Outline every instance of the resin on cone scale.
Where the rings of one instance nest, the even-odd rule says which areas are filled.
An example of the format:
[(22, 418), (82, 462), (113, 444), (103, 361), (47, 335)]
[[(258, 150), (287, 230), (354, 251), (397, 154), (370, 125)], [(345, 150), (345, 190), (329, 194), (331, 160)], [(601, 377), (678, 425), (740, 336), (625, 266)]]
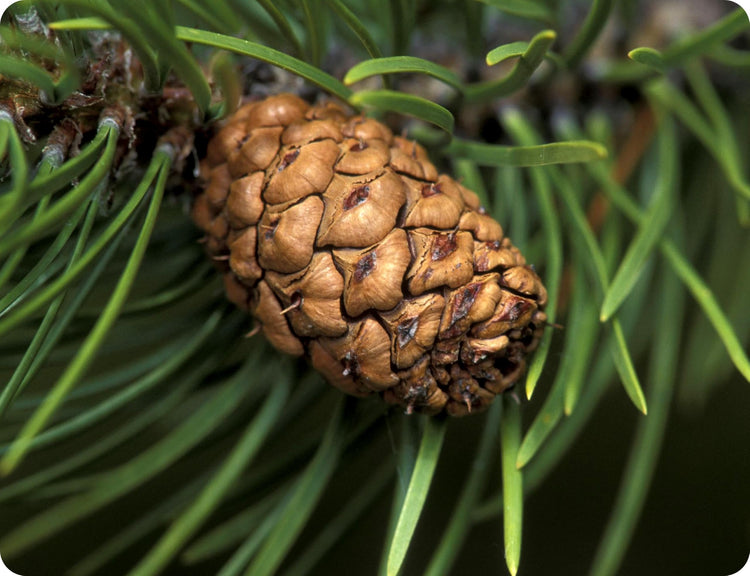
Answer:
[(306, 355), (331, 384), (357, 397), (376, 394), (410, 412), (459, 415), (480, 411), (523, 374), (528, 353), (537, 346), (545, 325), (546, 290), (537, 274), (480, 204), (477, 196), (449, 176), (437, 172), (421, 145), (394, 135), (383, 123), (361, 116), (352, 116), (334, 104), (311, 106), (292, 94), (282, 94), (245, 105), (230, 117), (210, 142), (201, 169), (204, 191), (194, 200), (193, 219), (206, 232), (206, 248), (222, 271), (228, 299), (257, 319), (265, 336), (278, 349), (291, 355)]

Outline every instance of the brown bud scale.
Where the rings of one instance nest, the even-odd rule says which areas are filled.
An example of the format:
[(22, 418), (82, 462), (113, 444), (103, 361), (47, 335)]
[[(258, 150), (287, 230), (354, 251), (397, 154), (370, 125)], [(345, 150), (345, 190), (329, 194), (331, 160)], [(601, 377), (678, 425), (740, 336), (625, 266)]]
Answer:
[(194, 201), (193, 220), (206, 234), (205, 248), (223, 274), (228, 299), (254, 316), (273, 345), (286, 353), (306, 356), (331, 384), (347, 393), (362, 397), (378, 393), (389, 403), (402, 405), (408, 413), (464, 415), (482, 410), (522, 375), (527, 354), (537, 346), (545, 325), (547, 293), (538, 275), (504, 234), (500, 225), (486, 214), (475, 194), (448, 176), (439, 174), (420, 144), (395, 135), (381, 122), (361, 116), (351, 116), (332, 102), (314, 107), (288, 93), (242, 106), (212, 138), (200, 169), (205, 189)]

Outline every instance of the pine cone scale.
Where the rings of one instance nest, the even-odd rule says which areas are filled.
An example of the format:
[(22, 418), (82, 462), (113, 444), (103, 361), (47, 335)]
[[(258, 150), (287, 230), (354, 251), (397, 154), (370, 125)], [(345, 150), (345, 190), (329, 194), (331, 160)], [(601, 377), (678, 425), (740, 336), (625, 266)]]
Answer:
[(536, 346), (544, 327), (547, 294), (540, 279), (505, 235), (500, 225), (483, 212), (477, 196), (447, 175), (440, 175), (420, 145), (398, 136), (374, 119), (348, 115), (334, 104), (313, 107), (286, 93), (241, 107), (211, 141), (201, 168), (206, 187), (193, 207), (194, 222), (207, 233), (206, 248), (223, 273), (228, 299), (255, 316), (272, 345), (287, 353), (306, 356), (331, 384), (349, 394), (364, 396), (378, 393), (389, 403), (401, 404), (409, 412), (465, 414), (481, 410), (522, 374), (526, 354)]

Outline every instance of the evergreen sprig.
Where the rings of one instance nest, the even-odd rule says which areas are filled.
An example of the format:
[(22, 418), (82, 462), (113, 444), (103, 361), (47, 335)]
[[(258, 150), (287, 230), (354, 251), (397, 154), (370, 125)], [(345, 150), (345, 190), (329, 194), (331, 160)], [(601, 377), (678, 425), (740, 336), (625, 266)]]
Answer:
[[(749, 21), (740, 9), (661, 46), (634, 46), (593, 66), (586, 60), (609, 22), (628, 17), (610, 1), (596, 1), (575, 25), (555, 2), (488, 0), (461, 11), (451, 2), (390, 1), (387, 9), (366, 0), (247, 2), (242, 0), (114, 3), (103, 0), (16, 3), (0, 26), (0, 385), (0, 504), (19, 511), (0, 522), (0, 552), (7, 563), (29, 576), (40, 569), (39, 557), (52, 549), (61, 563), (43, 572), (153, 574), (207, 569), (224, 575), (314, 574), (325, 557), (346, 557), (347, 532), (365, 533), (381, 550), (380, 574), (463, 574), (461, 548), (489, 521), (487, 548), (504, 535), (505, 562), (512, 575), (523, 565), (522, 538), (531, 523), (523, 498), (544, 488), (544, 482), (581, 437), (616, 378), (641, 413), (611, 513), (590, 566), (594, 576), (614, 575), (626, 559), (665, 441), (675, 395), (692, 408), (707, 400), (731, 374), (750, 382), (748, 302), (750, 187), (745, 166), (749, 136), (737, 128), (749, 117), (721, 87), (721, 68), (746, 72)], [(267, 86), (244, 86), (237, 73), (253, 60), (278, 72), (274, 82), (302, 90), (295, 77), (321, 95), (391, 119), (461, 175), (534, 262), (550, 289), (549, 329), (528, 370), (524, 401), (511, 392), (490, 409), (472, 442), (470, 470), (457, 472), (446, 462), (457, 423), (390, 413), (377, 403), (341, 399), (312, 372), (249, 337), (249, 323), (228, 307), (186, 215), (194, 182), (192, 157), (222, 118), (236, 108), (240, 90), (263, 94)], [(624, 83), (641, 96), (637, 103), (602, 101), (602, 109), (586, 110), (555, 91), (586, 82), (614, 91)], [(362, 520), (395, 476), (390, 525), (373, 528)], [(433, 506), (452, 510), (445, 525), (434, 528), (430, 554), (418, 553)], [(450, 500), (432, 494), (450, 474), (465, 478), (464, 488)], [(640, 112), (648, 127), (623, 139), (621, 116)], [(85, 521), (95, 528), (86, 545), (60, 549)], [(708, 192), (696, 176), (693, 157), (704, 172), (712, 171)], [(714, 216), (702, 203), (709, 191), (721, 208)], [(531, 100), (550, 113), (550, 124), (529, 110)], [(480, 126), (489, 117), (496, 133), (483, 142)], [(436, 27), (443, 36), (436, 49), (424, 47)], [(750, 86), (744, 76), (732, 87), (746, 99)], [(119, 510), (123, 519), (112, 527), (108, 510)], [(472, 62), (479, 46), (486, 61)]]

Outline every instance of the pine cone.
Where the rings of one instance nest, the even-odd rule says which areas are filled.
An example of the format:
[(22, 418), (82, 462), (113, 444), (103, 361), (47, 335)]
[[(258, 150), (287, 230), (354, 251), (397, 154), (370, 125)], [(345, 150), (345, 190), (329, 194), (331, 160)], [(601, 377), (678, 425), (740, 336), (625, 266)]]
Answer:
[(206, 233), (206, 248), (221, 268), (229, 300), (256, 317), (274, 347), (293, 355), (305, 354), (331, 384), (357, 397), (380, 393), (387, 402), (404, 406), (407, 412), (465, 414), (486, 408), (495, 396), (513, 384), (524, 370), (526, 354), (536, 347), (545, 324), (546, 291), (539, 277), (480, 204), (476, 195), (448, 176), (439, 174), (420, 145), (395, 135), (379, 121), (360, 116), (350, 116), (333, 104), (312, 107), (293, 95), (283, 94), (242, 106), (211, 141), (200, 169), (206, 186), (194, 203), (193, 219)]

